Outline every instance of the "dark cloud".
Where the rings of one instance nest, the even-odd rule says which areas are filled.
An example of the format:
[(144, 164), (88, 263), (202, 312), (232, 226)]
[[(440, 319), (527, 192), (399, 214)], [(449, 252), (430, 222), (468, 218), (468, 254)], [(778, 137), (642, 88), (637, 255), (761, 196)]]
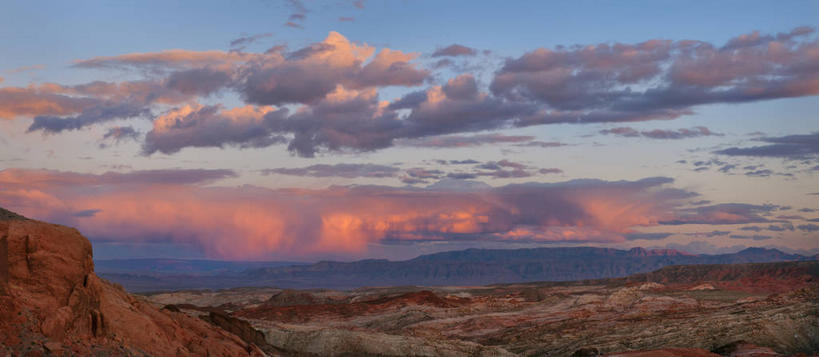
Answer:
[(355, 22), (355, 17), (340, 17), (338, 18), (339, 22)]
[(792, 135), (777, 137), (765, 137), (756, 139), (769, 144), (765, 145), (741, 148), (737, 147), (733, 147), (717, 151), (715, 153), (724, 155), (735, 156), (774, 157), (790, 159), (795, 159), (793, 160), (815, 157), (819, 154), (819, 132), (815, 132), (810, 134)]
[(479, 134), (470, 136), (462, 135), (434, 136), (415, 139), (400, 140), (396, 144), (404, 146), (439, 148), (452, 148), (477, 146), (489, 144), (510, 143), (528, 143), (534, 140), (534, 136), (512, 136), (500, 134)]
[(74, 217), (92, 217), (96, 215), (97, 213), (101, 211), (102, 210), (96, 209), (89, 209), (87, 210), (83, 210), (72, 213)]
[(455, 165), (470, 164), (477, 164), (480, 162), (472, 159), (466, 159), (464, 160), (450, 160), (446, 163)]
[(526, 142), (524, 143), (516, 144), (516, 146), (523, 147), (534, 147), (547, 148), (564, 146), (568, 145), (560, 142), (548, 141), (550, 142), (534, 140), (532, 141)]
[(377, 178), (394, 177), (401, 169), (391, 166), (372, 164), (342, 164), (331, 165), (325, 164), (320, 164), (299, 168), (283, 168), (265, 169), (261, 172), (266, 175), (273, 174), (318, 177), (332, 177), (355, 178), (362, 177)]
[(441, 59), (432, 64), (431, 67), (434, 69), (438, 69), (452, 66), (456, 63), (455, 62), (448, 58), (444, 58), (446, 59)]
[(443, 48), (437, 49), (434, 53), (433, 51), (432, 57), (437, 57), (448, 56), (452, 57), (459, 56), (472, 56), (477, 55), (478, 51), (472, 48), (457, 44), (453, 44)]
[(756, 234), (758, 235), (729, 235), (729, 238), (734, 239), (749, 239), (757, 241), (760, 240), (767, 240), (773, 238), (772, 236), (766, 235), (760, 235)]
[(288, 20), (285, 24), (285, 26), (302, 29), (303, 28), (302, 24), (306, 19), (306, 15), (308, 11), (304, 3), (300, 0), (285, 0), (285, 3), (294, 11), (288, 18)]
[(673, 233), (630, 233), (624, 235), (627, 240), (661, 240), (675, 234)]
[(447, 98), (455, 100), (469, 100), (478, 96), (479, 92), (478, 91), (476, 79), (471, 75), (466, 74), (464, 75), (460, 75), (447, 82), (445, 86), (443, 86), (443, 91)]
[(232, 48), (243, 48), (248, 45), (259, 40), (266, 38), (272, 37), (274, 35), (271, 33), (263, 33), (247, 36), (243, 36), (230, 41), (229, 46)]
[(443, 171), (435, 169), (411, 168), (406, 171), (407, 175), (414, 178), (425, 179), (439, 179), (444, 173)]
[[(465, 180), (469, 180), (481, 177), (489, 177), (498, 179), (503, 178), (521, 178), (534, 176), (537, 172), (544, 173), (557, 173), (562, 171), (558, 169), (549, 169), (537, 170), (527, 165), (504, 159), (499, 161), (489, 161), (482, 163), (476, 165), (468, 171), (463, 170), (448, 173), (446, 177), (452, 179)], [(471, 160), (463, 163), (479, 163)]]
[(779, 225), (769, 225), (766, 230), (778, 232), (786, 231), (794, 231), (795, 229), (794, 225), (793, 224), (788, 222), (789, 223), (783, 223)]
[(646, 131), (641, 131), (628, 127), (621, 127), (599, 131), (602, 134), (609, 134), (626, 137), (636, 137), (640, 136), (653, 139), (680, 139), (707, 136), (721, 136), (724, 134), (716, 133), (703, 126), (700, 126), (688, 129), (684, 128), (674, 130), (667, 130), (657, 129)]
[(661, 222), (664, 224), (675, 225), (684, 224), (740, 224), (770, 222), (763, 215), (776, 210), (777, 206), (773, 205), (759, 205), (736, 203), (725, 203), (720, 204), (683, 209), (679, 210), (677, 218), (673, 220)]
[(495, 178), (520, 178), (533, 176), (534, 174), (527, 165), (503, 159), (499, 161), (490, 161), (475, 167), (477, 170), (473, 172), (474, 175), (479, 176), (487, 176)]
[(222, 71), (215, 70), (204, 68), (206, 69), (193, 69), (174, 72), (167, 78), (166, 85), (170, 88), (178, 91), (183, 94), (190, 95), (199, 95), (204, 96), (209, 95), (228, 85), (233, 80), (229, 74)]
[(796, 226), (797, 229), (804, 232), (814, 232), (819, 231), (819, 225), (810, 223), (812, 224), (805, 224)]
[(446, 177), (450, 179), (463, 180), (470, 180), (474, 179), (478, 177), (476, 174), (463, 172), (457, 172), (453, 173), (448, 173)]
[(116, 127), (109, 128), (103, 136), (100, 144), (100, 148), (104, 148), (108, 147), (109, 143), (118, 144), (124, 141), (129, 140), (138, 141), (141, 135), (141, 133), (130, 126), (118, 126)]
[(719, 168), (718, 171), (725, 173), (729, 173), (729, 172), (737, 167), (737, 165), (733, 164), (726, 164)]
[(556, 168), (543, 168), (538, 170), (538, 172), (542, 174), (559, 174), (563, 173), (563, 170)]
[(610, 134), (625, 137), (638, 137), (642, 134), (638, 130), (628, 127), (616, 127), (618, 128), (600, 130), (600, 133), (606, 135)]
[(444, 177), (445, 177), (445, 173), (443, 171), (435, 169), (417, 168), (411, 168), (407, 169), (405, 175), (401, 176), (400, 179), (404, 183), (412, 185), (417, 184), (427, 184), (431, 180), (439, 180)]
[(15, 177), (19, 180), (23, 180), (31, 187), (39, 188), (60, 185), (75, 185), (80, 186), (89, 185), (93, 186), (106, 185), (176, 185), (205, 184), (224, 179), (238, 177), (237, 173), (231, 170), (219, 169), (171, 169), (141, 170), (126, 172), (108, 172), (101, 174), (86, 174), (49, 170), (35, 170), (7, 169), (0, 172), (7, 177)]
[(138, 117), (146, 117), (150, 116), (150, 111), (146, 108), (140, 105), (134, 105), (127, 102), (122, 104), (114, 104), (91, 107), (87, 109), (80, 114), (73, 117), (37, 116), (27, 130), (27, 132), (42, 131), (45, 133), (58, 133), (68, 130), (77, 130), (90, 125), (101, 123), (118, 119), (124, 119)]

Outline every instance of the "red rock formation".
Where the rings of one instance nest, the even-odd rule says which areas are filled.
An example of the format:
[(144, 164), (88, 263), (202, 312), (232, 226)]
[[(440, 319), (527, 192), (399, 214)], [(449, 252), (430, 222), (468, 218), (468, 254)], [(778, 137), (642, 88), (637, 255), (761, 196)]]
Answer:
[(691, 348), (668, 348), (670, 349), (665, 349), (645, 351), (636, 351), (621, 353), (606, 355), (610, 357), (719, 357), (720, 355), (701, 349)]
[(170, 356), (179, 355), (244, 356), (262, 355), (260, 350), (235, 336), (204, 321), (182, 313), (158, 309), (142, 299), (128, 294), (119, 287), (99, 278), (94, 274), (91, 243), (75, 229), (12, 216), (5, 210), (0, 217), (0, 345), (15, 356), (50, 352), (59, 355), (89, 355), (93, 354)]
[(409, 305), (417, 305), (444, 308), (451, 308), (467, 304), (469, 299), (453, 297), (441, 297), (430, 291), (423, 291), (411, 292), (395, 296), (388, 296), (360, 302), (328, 304), (328, 303), (279, 306), (275, 304), (263, 304), (257, 307), (241, 310), (234, 313), (238, 317), (248, 318), (265, 319), (283, 322), (304, 322), (326, 317), (351, 317), (374, 313), (380, 313), (391, 310), (396, 310)]

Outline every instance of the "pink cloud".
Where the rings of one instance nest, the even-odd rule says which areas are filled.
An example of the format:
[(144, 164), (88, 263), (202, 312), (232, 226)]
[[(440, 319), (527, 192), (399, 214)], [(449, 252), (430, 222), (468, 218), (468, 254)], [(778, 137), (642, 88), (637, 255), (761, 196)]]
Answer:
[[(306, 256), (311, 254), (363, 252), (371, 244), (386, 239), (418, 240), (499, 239), (562, 241), (622, 241), (632, 227), (654, 225), (671, 218), (676, 202), (690, 195), (664, 187), (671, 180), (662, 178), (614, 182), (587, 180), (550, 184), (511, 185), (497, 188), (460, 190), (406, 189), (377, 186), (355, 187), (332, 187), (318, 190), (290, 189), (273, 190), (247, 186), (232, 188), (202, 186), (202, 181), (178, 181), (172, 177), (195, 174), (166, 172), (163, 180), (142, 172), (96, 175), (48, 171), (0, 170), (0, 204), (29, 216), (75, 226), (92, 238), (132, 241), (158, 239), (197, 244), (212, 258), (259, 259), (275, 252)], [(225, 177), (225, 173), (212, 173), (213, 177)]]

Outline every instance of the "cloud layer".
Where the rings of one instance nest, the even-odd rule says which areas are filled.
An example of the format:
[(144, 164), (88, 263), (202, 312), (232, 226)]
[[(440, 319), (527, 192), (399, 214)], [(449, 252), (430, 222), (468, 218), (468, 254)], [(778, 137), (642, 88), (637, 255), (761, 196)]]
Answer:
[(303, 255), (331, 252), (337, 253), (366, 251), (368, 244), (385, 240), (450, 240), (469, 239), (555, 241), (624, 241), (634, 227), (655, 225), (674, 218), (674, 208), (693, 193), (667, 187), (673, 180), (659, 177), (633, 181), (576, 180), (558, 183), (533, 183), (492, 188), (465, 185), (459, 190), (442, 188), (406, 189), (380, 186), (334, 187), (316, 190), (296, 189), (266, 189), (248, 186), (232, 188), (205, 186), (212, 182), (234, 176), (230, 171), (211, 170), (141, 171), (95, 175), (54, 171), (0, 170), (0, 204), (30, 216), (75, 226), (94, 239), (140, 241), (158, 240), (197, 244), (211, 257), (257, 259), (276, 253)]
[[(56, 133), (84, 128), (118, 119), (136, 118), (153, 120), (154, 129), (145, 136), (143, 154), (172, 154), (188, 147), (262, 147), (285, 142), (289, 151), (308, 158), (319, 152), (378, 150), (413, 140), (503, 128), (560, 123), (627, 122), (676, 118), (694, 113), (697, 106), (719, 103), (741, 103), (819, 94), (819, 44), (812, 28), (800, 27), (785, 33), (765, 34), (755, 32), (734, 37), (722, 46), (695, 40), (649, 40), (634, 44), (612, 43), (536, 49), (506, 60), (494, 73), (484, 84), (471, 72), (447, 79), (418, 63), (420, 54), (356, 43), (333, 31), (324, 40), (289, 52), (286, 46), (276, 46), (264, 52), (171, 50), (98, 57), (77, 61), (73, 67), (125, 72), (143, 79), (120, 82), (95, 82), (71, 86), (49, 83), (26, 87), (0, 87), (0, 119), (34, 118), (28, 132)], [(815, 148), (791, 142), (799, 137), (765, 138), (768, 145), (751, 148), (729, 148), (719, 152), (726, 155), (789, 156), (815, 154)], [(625, 127), (609, 130), (613, 134), (669, 139), (717, 135), (705, 128), (635, 132)], [(432, 52), (431, 57), (470, 56), (476, 50), (456, 44)], [(245, 106), (229, 108), (210, 102), (218, 92), (237, 95)], [(403, 86), (405, 94), (389, 101), (381, 98), (383, 88)], [(293, 1), (293, 23), (300, 26), (307, 11), (299, 1)], [(269, 34), (237, 38), (232, 46), (242, 46)]]

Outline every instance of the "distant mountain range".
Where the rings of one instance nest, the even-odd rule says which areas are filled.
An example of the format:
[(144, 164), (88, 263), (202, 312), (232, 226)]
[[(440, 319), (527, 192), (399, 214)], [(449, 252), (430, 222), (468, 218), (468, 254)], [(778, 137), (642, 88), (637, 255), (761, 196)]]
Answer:
[[(565, 281), (622, 277), (639, 273), (646, 273), (672, 265), (726, 264), (816, 260), (817, 256), (808, 257), (796, 254), (788, 254), (775, 249), (749, 248), (736, 253), (715, 255), (695, 255), (673, 250), (647, 250), (639, 247), (628, 250), (587, 247), (543, 248), (506, 250), (498, 249), (471, 249), (424, 255), (406, 261), (364, 260), (349, 262), (324, 261), (312, 264), (272, 263), (257, 262), (247, 263), (208, 261), (192, 261), (176, 260), (171, 264), (149, 260), (129, 261), (123, 264), (112, 261), (97, 262), (97, 270), (100, 275), (133, 291), (149, 291), (191, 289), (212, 289), (253, 286), (271, 286), (283, 288), (323, 288), (348, 289), (369, 286), (424, 285), (479, 285), (542, 281)], [(166, 267), (159, 270), (146, 269), (141, 265)], [(178, 267), (190, 267), (188, 272)]]
[(232, 261), (175, 259), (161, 258), (146, 258), (142, 259), (117, 259), (95, 260), (95, 270), (110, 274), (136, 274), (157, 275), (174, 274), (207, 275), (237, 273), (253, 269), (284, 266), (304, 265), (309, 263), (278, 261)]

